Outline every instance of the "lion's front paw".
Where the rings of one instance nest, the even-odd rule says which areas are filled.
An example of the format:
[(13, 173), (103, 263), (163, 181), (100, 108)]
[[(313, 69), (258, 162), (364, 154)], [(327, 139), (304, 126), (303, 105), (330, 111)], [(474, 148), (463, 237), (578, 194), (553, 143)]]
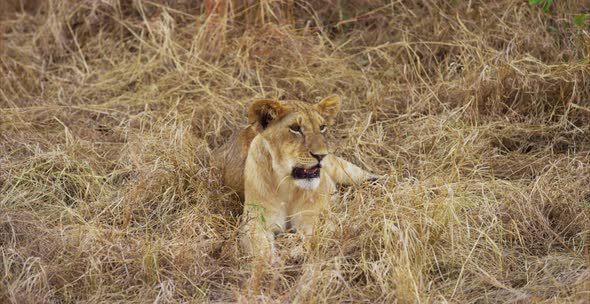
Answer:
[(370, 173), (367, 178), (366, 181), (372, 184), (377, 184), (381, 181), (385, 181), (386, 180), (391, 176), (387, 175), (379, 175)]

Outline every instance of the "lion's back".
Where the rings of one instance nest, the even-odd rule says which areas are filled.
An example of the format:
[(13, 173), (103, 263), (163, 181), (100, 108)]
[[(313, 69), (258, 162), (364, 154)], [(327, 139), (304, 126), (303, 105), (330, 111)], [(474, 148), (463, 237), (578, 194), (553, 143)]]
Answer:
[(221, 172), (221, 177), (224, 185), (232, 189), (237, 192), (242, 200), (244, 197), (244, 169), (249, 147), (256, 134), (250, 127), (247, 127), (234, 134), (227, 143), (222, 146), (214, 158), (214, 167), (217, 167)]

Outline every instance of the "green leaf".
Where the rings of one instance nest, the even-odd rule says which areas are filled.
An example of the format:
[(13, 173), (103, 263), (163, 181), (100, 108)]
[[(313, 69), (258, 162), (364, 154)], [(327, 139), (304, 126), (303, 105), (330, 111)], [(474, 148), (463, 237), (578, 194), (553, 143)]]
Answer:
[(549, 12), (550, 7), (553, 1), (554, 0), (544, 0), (543, 6), (543, 10), (546, 12)]
[(574, 24), (579, 27), (583, 27), (586, 22), (588, 14), (581, 14), (574, 17)]
[(529, 5), (534, 5), (541, 4), (543, 9), (545, 12), (549, 12), (551, 6), (553, 2), (553, 0), (530, 0), (528, 1)]

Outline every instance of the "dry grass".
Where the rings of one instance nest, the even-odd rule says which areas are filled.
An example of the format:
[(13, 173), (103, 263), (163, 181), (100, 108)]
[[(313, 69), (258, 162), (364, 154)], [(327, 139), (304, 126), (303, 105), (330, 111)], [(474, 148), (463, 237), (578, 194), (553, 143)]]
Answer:
[[(5, 2), (0, 29), (0, 303), (104, 302), (324, 302), (475, 303), (502, 302), (589, 303), (590, 294), (590, 35), (573, 24), (573, 15), (590, 10), (588, 1), (555, 1), (549, 14), (522, 1), (407, 1), (363, 0), (341, 1), (233, 1), (223, 15), (208, 17), (201, 2), (169, 1), (167, 5), (144, 1), (14, 1)], [(209, 165), (210, 154), (245, 122), (244, 109), (252, 99), (264, 97), (314, 100), (334, 92), (344, 96), (344, 111), (331, 134), (337, 154), (375, 172), (392, 176), (381, 185), (342, 189), (329, 217), (337, 224), (335, 232), (323, 228), (303, 244), (288, 234), (279, 239), (282, 256), (303, 245), (305, 258), (286, 259), (281, 266), (264, 270), (244, 262), (237, 245), (240, 207), (235, 195), (220, 186)]]

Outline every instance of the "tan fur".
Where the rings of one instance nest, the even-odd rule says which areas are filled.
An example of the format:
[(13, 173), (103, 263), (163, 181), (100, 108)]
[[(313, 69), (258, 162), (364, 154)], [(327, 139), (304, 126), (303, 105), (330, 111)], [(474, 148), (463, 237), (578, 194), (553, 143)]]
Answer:
[[(222, 151), (219, 163), (222, 169), (224, 183), (235, 190), (244, 200), (244, 216), (247, 221), (243, 229), (242, 244), (249, 254), (272, 256), (274, 233), (291, 228), (306, 235), (310, 235), (321, 211), (327, 208), (336, 184), (350, 184), (362, 182), (375, 176), (348, 162), (329, 153), (327, 142), (321, 130), (322, 125), (331, 126), (340, 108), (340, 97), (332, 95), (315, 104), (296, 101), (260, 100), (251, 105), (248, 115), (250, 125), (234, 136)], [(303, 182), (294, 178), (291, 174), (294, 167), (310, 168), (318, 164), (317, 155), (326, 155), (321, 161), (319, 185)], [(301, 134), (289, 129), (296, 125), (301, 128)]]

